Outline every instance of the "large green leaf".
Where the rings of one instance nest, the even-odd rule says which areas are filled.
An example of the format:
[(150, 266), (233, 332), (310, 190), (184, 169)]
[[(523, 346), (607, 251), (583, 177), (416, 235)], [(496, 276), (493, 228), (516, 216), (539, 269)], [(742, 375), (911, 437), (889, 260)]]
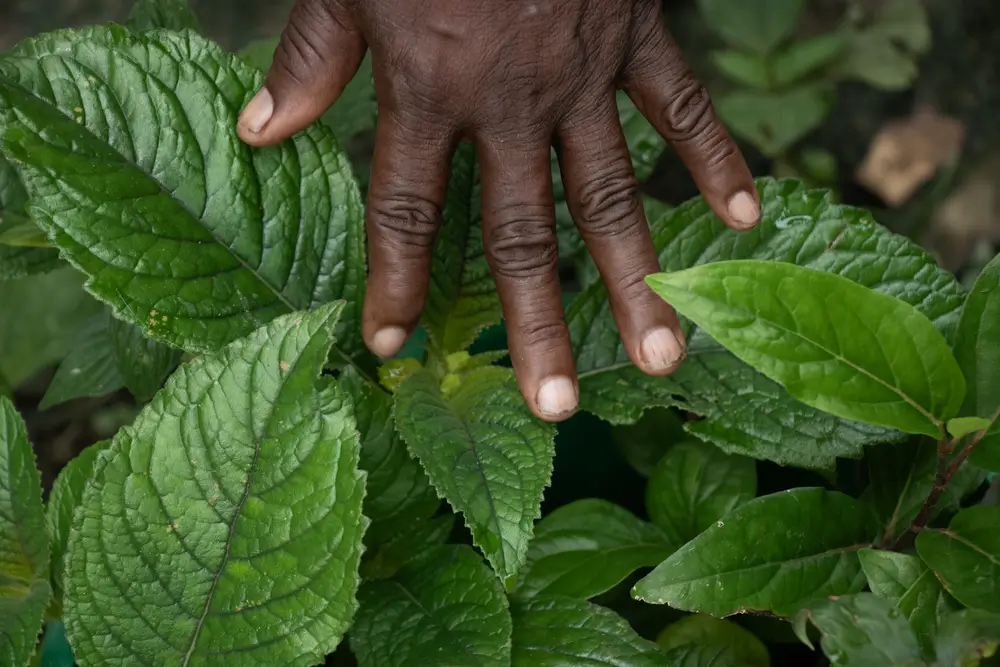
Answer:
[(55, 249), (24, 246), (12, 246), (3, 242), (3, 238), (11, 231), (26, 224), (31, 224), (24, 214), (27, 196), (19, 177), (11, 164), (0, 155), (0, 280), (12, 280), (40, 273), (45, 273), (59, 266), (58, 253)]
[(886, 599), (908, 619), (926, 656), (933, 656), (933, 645), (940, 619), (955, 610), (957, 606), (944, 590), (932, 571), (917, 556), (887, 551), (866, 550), (859, 552), (860, 561), (872, 592)]
[(109, 335), (110, 318), (108, 312), (102, 311), (89, 319), (79, 331), (77, 340), (67, 356), (60, 364), (39, 406), (43, 410), (61, 403), (78, 398), (102, 396), (122, 388), (124, 381), (120, 372), (112, 341)]
[(435, 243), (431, 277), (423, 321), (428, 332), (431, 351), (442, 361), (447, 355), (467, 349), (483, 329), (501, 321), (500, 301), (484, 253), (481, 219), (480, 185), (475, 151), (471, 143), (460, 147), (453, 160), (447, 202), (443, 214), (443, 222)]
[(657, 643), (665, 649), (673, 667), (770, 667), (770, 656), (767, 648), (753, 633), (731, 621), (695, 613), (667, 626), (657, 637)]
[(727, 42), (761, 54), (771, 51), (793, 30), (804, 5), (803, 0), (760, 0), (750, 3), (745, 0), (699, 0), (698, 7), (708, 26)]
[[(962, 313), (955, 344), (955, 355), (966, 379), (967, 389), (963, 414), (987, 418), (993, 418), (1000, 410), (1000, 374), (994, 371), (1000, 367), (1000, 255), (984, 268), (970, 292)], [(996, 472), (1000, 472), (1000, 420), (997, 420), (970, 456), (975, 465)]]
[(511, 644), (511, 618), (503, 587), (476, 552), (465, 546), (452, 545), (438, 549), (431, 557), (402, 571), (390, 580), (365, 582), (359, 593), (360, 607), (350, 635), (350, 645), (361, 667), (401, 667), (438, 665), (452, 667), (505, 667), (510, 664)]
[(181, 361), (182, 351), (150, 339), (145, 336), (140, 328), (128, 322), (112, 317), (108, 323), (108, 332), (111, 342), (117, 367), (125, 386), (141, 402), (148, 401), (162, 386), (167, 377)]
[(683, 542), (671, 542), (659, 528), (637, 518), (627, 510), (605, 500), (583, 499), (558, 508), (538, 523), (525, 561), (511, 594), (528, 599), (538, 595), (559, 595), (587, 599), (608, 591), (639, 568), (655, 566), (668, 557)]
[(771, 611), (783, 615), (794, 613), (803, 603), (817, 596), (847, 594), (860, 590), (865, 583), (856, 552), (870, 544), (878, 528), (864, 505), (844, 494), (812, 488), (800, 488), (759, 498), (739, 507), (672, 555), (633, 587), (633, 596), (643, 601), (720, 616), (746, 611)]
[(924, 665), (916, 638), (905, 617), (901, 616), (889, 602), (871, 593), (859, 594), (815, 601), (800, 612), (796, 620), (796, 630), (803, 642), (809, 644), (806, 633), (807, 621), (811, 621), (819, 630), (822, 636), (821, 643), (824, 653), (834, 663), (894, 667), (920, 667)]
[(407, 565), (424, 559), (433, 554), (437, 548), (446, 543), (454, 530), (456, 516), (451, 513), (414, 521), (380, 544), (373, 550), (366, 550), (360, 571), (364, 580), (386, 579), (393, 576)]
[(350, 353), (361, 349), (359, 322), (365, 270), (361, 201), (346, 159), (330, 131), (317, 124), (276, 147), (252, 149), (236, 136), (237, 113), (262, 82), (262, 75), (243, 61), (191, 33), (151, 32), (135, 35), (115, 26), (54, 33), (26, 41), (0, 60), (0, 123), (6, 153), (16, 164), (32, 200), (32, 216), (46, 230), (66, 258), (88, 275), (88, 290), (111, 305), (118, 316), (140, 326), (149, 337), (192, 351), (211, 351), (281, 315), (344, 297), (352, 299), (338, 327), (341, 350)]
[(737, 356), (783, 386), (793, 396), (807, 404), (843, 418), (938, 438), (944, 437), (943, 423), (957, 414), (965, 395), (965, 381), (945, 339), (925, 316), (904, 301), (874, 291), (835, 274), (782, 262), (763, 260), (734, 260), (703, 265), (677, 272), (657, 274), (646, 279), (654, 291)]
[(952, 614), (943, 620), (936, 642), (937, 667), (974, 667), (983, 663), (978, 662), (983, 658), (996, 656), (1000, 643), (1000, 615), (974, 610), (963, 610)]
[(319, 379), (342, 303), (281, 317), (247, 337), (181, 366), (131, 426), (120, 431), (104, 454), (75, 514), (67, 555), (65, 619), (78, 662), (83, 666), (114, 664), (244, 666), (317, 664), (338, 645), (354, 614), (363, 533), (368, 521), (361, 515), (365, 476), (358, 470), (359, 440), (348, 399), (329, 378)]
[(659, 646), (637, 635), (627, 622), (609, 609), (581, 600), (566, 597), (543, 595), (530, 600), (512, 603), (513, 628), (513, 667), (673, 667)]
[(392, 413), (393, 403), (392, 396), (375, 384), (365, 380), (353, 369), (347, 369), (338, 381), (341, 387), (352, 399), (361, 440), (360, 466), (367, 474), (364, 514), (373, 522), (366, 535), (366, 545), (373, 546), (397, 537), (415, 523), (433, 516), (442, 503), (418, 461), (411, 456), (402, 438), (396, 429)]
[(646, 488), (646, 506), (652, 521), (666, 532), (673, 544), (682, 545), (695, 537), (732, 510), (754, 498), (756, 494), (756, 464), (752, 459), (725, 453), (710, 444), (697, 441), (686, 441), (673, 446), (658, 464)]
[(919, 555), (935, 573), (947, 591), (967, 607), (1000, 613), (1000, 516), (1000, 507), (977, 506), (960, 511), (951, 521), (947, 529), (925, 529), (917, 536), (916, 547)]
[[(580, 376), (581, 406), (612, 423), (633, 423), (647, 407), (678, 404), (707, 418), (688, 424), (689, 431), (727, 451), (810, 468), (831, 467), (836, 457), (859, 457), (865, 444), (900, 439), (899, 432), (867, 426), (833, 417), (791, 398), (779, 385), (752, 370), (699, 330), (689, 326), (689, 359), (668, 378), (649, 378), (633, 367), (620, 341), (604, 287), (598, 283), (581, 293), (566, 311)], [(675, 271), (710, 262), (739, 258), (780, 260), (835, 273), (914, 305), (948, 337), (957, 323), (964, 297), (962, 287), (919, 246), (878, 226), (865, 210), (835, 204), (828, 191), (806, 189), (796, 181), (763, 179), (757, 183), (762, 204), (762, 222), (751, 231), (739, 233), (727, 228), (700, 197), (687, 202), (655, 221), (651, 228), (663, 271)]]
[(40, 476), (35, 464), (35, 456), (27, 437), (25, 426), (13, 405), (8, 399), (0, 396), (0, 664), (16, 667), (26, 667), (34, 652), (51, 591), (49, 582), (50, 562), (50, 547), (46, 531)]
[(94, 475), (98, 455), (110, 445), (110, 441), (103, 441), (89, 446), (65, 465), (54, 482), (46, 509), (46, 520), (51, 547), (51, 578), (54, 594), (60, 601), (64, 594), (64, 561), (69, 540), (74, 511), (81, 502), (86, 485)]
[(885, 541), (890, 542), (905, 531), (916, 517), (932, 490), (937, 470), (938, 457), (936, 444), (928, 439), (916, 444), (908, 442), (891, 444), (870, 448), (866, 454), (869, 474), (869, 485), (864, 498), (870, 504), (884, 529)]
[(136, 0), (128, 18), (127, 25), (131, 29), (140, 31), (161, 28), (174, 31), (189, 29), (196, 31), (200, 30), (199, 21), (190, 7), (187, 0)]
[(455, 510), (463, 514), (474, 541), (483, 551), (499, 577), (505, 581), (517, 573), (525, 558), (535, 519), (539, 518), (542, 495), (550, 480), (554, 453), (554, 428), (534, 417), (526, 407), (511, 370), (497, 367), (483, 367), (468, 373), (451, 393), (443, 392), (435, 375), (426, 369), (407, 378), (396, 393), (395, 414), (398, 427), (410, 450), (420, 461), (434, 485)]

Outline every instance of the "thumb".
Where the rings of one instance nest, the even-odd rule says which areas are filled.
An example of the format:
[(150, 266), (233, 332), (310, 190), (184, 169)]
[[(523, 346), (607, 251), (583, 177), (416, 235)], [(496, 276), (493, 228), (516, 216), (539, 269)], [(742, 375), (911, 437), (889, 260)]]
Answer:
[(268, 73), (264, 85), (242, 111), (238, 124), (238, 133), (242, 140), (254, 146), (273, 145), (284, 140), (307, 127), (316, 120), (335, 102), (358, 69), (367, 48), (362, 34), (355, 26), (352, 18), (340, 0), (297, 0), (275, 52), (273, 64)]

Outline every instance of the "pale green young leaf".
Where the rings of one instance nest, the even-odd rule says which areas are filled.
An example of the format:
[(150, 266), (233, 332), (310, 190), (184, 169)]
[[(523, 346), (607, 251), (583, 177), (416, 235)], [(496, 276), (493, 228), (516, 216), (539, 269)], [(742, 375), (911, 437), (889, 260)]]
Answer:
[(51, 248), (52, 245), (42, 231), (28, 218), (14, 214), (0, 212), (0, 245), (16, 248)]
[(963, 510), (954, 517), (947, 528), (921, 530), (916, 540), (916, 548), (919, 555), (934, 572), (947, 591), (967, 607), (1000, 613), (1000, 507), (980, 505)]
[[(24, 42), (0, 59), (0, 124), (4, 149), (17, 167), (32, 200), (31, 216), (50, 236), (66, 258), (89, 277), (88, 290), (113, 307), (117, 316), (141, 327), (149, 337), (190, 351), (211, 351), (258, 328), (276, 316), (345, 297), (352, 299), (338, 327), (339, 351), (348, 354), (361, 350), (359, 320), (366, 271), (360, 196), (346, 158), (329, 130), (316, 124), (276, 147), (251, 148), (236, 135), (237, 114), (262, 83), (260, 72), (196, 34), (153, 31), (136, 35), (114, 26), (50, 33)], [(62, 71), (58, 87), (48, 77)]]
[(54, 482), (46, 509), (46, 521), (51, 548), (51, 580), (55, 597), (61, 600), (64, 594), (64, 560), (69, 540), (74, 511), (81, 502), (86, 485), (94, 475), (99, 454), (110, 446), (110, 441), (102, 441), (89, 446), (65, 465)]
[(481, 223), (481, 203), (479, 175), (475, 150), (471, 143), (460, 147), (453, 159), (446, 205), (443, 212), (443, 221), (435, 242), (430, 283), (422, 320), (428, 332), (431, 352), (439, 363), (449, 355), (467, 349), (482, 330), (501, 321), (500, 301), (485, 256)]
[(136, 0), (126, 23), (127, 27), (133, 30), (143, 31), (162, 28), (173, 31), (178, 31), (189, 29), (197, 32), (201, 30), (200, 23), (189, 5), (188, 0)]
[(936, 660), (935, 667), (972, 667), (996, 663), (980, 663), (983, 658), (995, 657), (1000, 651), (1000, 615), (969, 609), (953, 613), (943, 620), (936, 641)]
[(558, 508), (538, 523), (524, 564), (511, 591), (513, 596), (526, 599), (541, 595), (562, 595), (580, 599), (588, 599), (610, 590), (639, 568), (655, 566), (668, 557), (682, 542), (671, 541), (658, 527), (637, 518), (626, 509), (604, 500), (583, 499)]
[(979, 431), (984, 431), (990, 428), (993, 424), (994, 420), (980, 417), (956, 417), (948, 421), (946, 425), (947, 431), (950, 436), (955, 439), (960, 439)]
[(698, 0), (698, 7), (707, 25), (728, 43), (762, 54), (770, 52), (786, 38), (794, 28), (804, 5), (803, 0), (758, 0), (750, 4), (744, 0)]
[(863, 504), (843, 494), (815, 488), (799, 488), (759, 498), (739, 507), (672, 555), (633, 587), (633, 597), (654, 604), (668, 604), (674, 608), (722, 616), (744, 611), (771, 611), (781, 615), (793, 614), (803, 603), (820, 596), (848, 594), (860, 590), (865, 584), (856, 552), (870, 545), (879, 529)]
[(822, 124), (826, 117), (835, 98), (835, 92), (828, 82), (820, 81), (800, 85), (784, 90), (735, 89), (718, 97), (717, 106), (719, 116), (734, 135), (750, 142), (769, 158), (779, 156)]
[[(836, 418), (791, 398), (779, 385), (757, 373), (697, 329), (689, 329), (688, 358), (676, 372), (665, 378), (647, 377), (632, 365), (620, 341), (603, 284), (595, 284), (576, 297), (566, 312), (580, 377), (581, 407), (615, 424), (634, 423), (647, 407), (678, 404), (707, 418), (688, 423), (687, 430), (729, 452), (810, 468), (830, 468), (838, 457), (860, 458), (864, 444), (900, 440), (903, 434)], [(761, 179), (758, 184), (763, 218), (751, 232), (732, 231), (713, 214), (702, 198), (690, 199), (650, 226), (663, 271), (675, 271), (710, 262), (737, 258), (774, 259), (832, 272), (916, 306), (949, 338), (957, 322), (964, 299), (962, 287), (919, 246), (878, 226), (867, 211), (834, 203), (829, 191), (807, 189), (797, 181)]]
[[(996, 256), (981, 272), (970, 292), (963, 310), (955, 343), (955, 355), (966, 379), (967, 390), (963, 411), (964, 415), (993, 418), (1000, 409), (1000, 375), (992, 369), (1000, 368), (1000, 256)], [(1000, 420), (997, 420), (972, 452), (971, 460), (975, 465), (994, 472), (1000, 472)]]
[(770, 63), (768, 58), (751, 52), (733, 49), (716, 51), (711, 54), (713, 63), (721, 72), (737, 83), (754, 88), (765, 88), (769, 86), (770, 80)]
[(108, 333), (117, 367), (125, 386), (139, 402), (147, 402), (162, 387), (167, 377), (181, 361), (182, 351), (147, 338), (138, 326), (111, 316), (108, 322)]
[(77, 339), (69, 353), (59, 366), (39, 406), (43, 410), (76, 398), (102, 396), (124, 387), (124, 380), (120, 371), (112, 340), (109, 334), (110, 318), (108, 313), (103, 310), (88, 320), (76, 335)]
[(670, 624), (657, 636), (657, 643), (666, 650), (672, 667), (770, 667), (770, 657), (767, 647), (752, 633), (734, 622), (696, 613)]
[(799, 612), (795, 622), (797, 634), (804, 643), (811, 646), (806, 634), (807, 623), (811, 622), (822, 633), (821, 645), (824, 653), (833, 663), (895, 667), (920, 667), (924, 665), (916, 638), (907, 620), (888, 601), (871, 593), (858, 594), (814, 601)]
[(13, 166), (0, 154), (0, 239), (7, 237), (7, 241), (0, 240), (0, 281), (13, 280), (36, 274), (49, 272), (59, 266), (58, 251), (50, 248), (43, 248), (11, 243), (10, 236), (23, 225), (33, 225), (25, 214), (27, 195)]
[(511, 617), (505, 593), (500, 583), (475, 551), (466, 546), (453, 545), (439, 548), (432, 556), (402, 571), (390, 580), (365, 582), (359, 593), (359, 609), (349, 637), (350, 645), (360, 667), (404, 667), (431, 665), (454, 667), (506, 667), (511, 664)]
[(329, 377), (321, 377), (342, 302), (283, 316), (245, 338), (182, 365), (130, 426), (120, 431), (104, 454), (74, 516), (66, 560), (64, 617), (77, 660), (83, 665), (127, 664), (244, 667), (262, 665), (314, 666), (337, 646), (353, 618), (365, 520), (362, 514), (365, 475), (358, 469), (359, 441), (349, 401)]
[(648, 483), (645, 496), (647, 510), (652, 521), (670, 537), (671, 544), (681, 545), (691, 540), (735, 508), (753, 499), (757, 492), (756, 462), (746, 457), (727, 454), (710, 444), (698, 441), (686, 441), (673, 446), (659, 462)]
[(535, 520), (539, 517), (542, 495), (551, 478), (555, 428), (533, 416), (524, 403), (511, 370), (498, 367), (484, 367), (469, 373), (452, 393), (444, 394), (434, 373), (424, 370), (416, 373), (403, 382), (395, 395), (395, 416), (397, 425), (410, 450), (420, 461), (434, 486), (456, 511), (461, 512), (476, 544), (484, 553), (498, 576), (505, 582), (517, 573), (525, 559)]
[(375, 384), (365, 380), (352, 368), (342, 373), (338, 381), (340, 386), (352, 399), (358, 428), (361, 435), (360, 467), (367, 473), (364, 513), (372, 522), (365, 536), (366, 546), (372, 547), (392, 540), (424, 520), (433, 516), (440, 506), (441, 501), (419, 463), (407, 450), (406, 444), (395, 427), (392, 396)]
[(888, 0), (871, 6), (874, 10), (865, 19), (865, 27), (849, 27), (843, 32), (846, 43), (842, 58), (837, 62), (835, 72), (840, 76), (865, 82), (872, 86), (888, 90), (902, 90), (912, 85), (913, 81), (919, 73), (918, 58), (931, 46), (932, 35), (926, 7), (921, 0)]
[(806, 77), (827, 66), (843, 52), (844, 42), (842, 36), (836, 33), (829, 33), (794, 42), (770, 59), (770, 73), (772, 86), (788, 86)]
[(946, 340), (925, 316), (904, 301), (876, 292), (838, 275), (781, 262), (762, 260), (734, 260), (708, 264), (677, 272), (657, 274), (646, 278), (653, 290), (739, 358), (782, 385), (793, 396), (804, 403), (845, 419), (942, 438), (942, 423), (956, 414), (964, 398), (965, 382)]
[(889, 551), (865, 549), (858, 553), (860, 561), (872, 592), (887, 600), (909, 620), (923, 652), (928, 658), (933, 655), (933, 646), (939, 623), (943, 617), (957, 609), (958, 605), (944, 590), (934, 574), (917, 556)]
[(593, 667), (672, 667), (662, 649), (654, 643), (640, 637), (623, 618), (606, 608), (585, 601), (562, 596), (543, 595), (529, 600), (513, 602), (511, 611), (513, 618), (513, 658), (510, 667), (566, 667), (570, 665)]
[(50, 566), (50, 546), (46, 530), (41, 484), (33, 450), (28, 440), (25, 425), (13, 404), (6, 398), (0, 396), (0, 664), (12, 667), (27, 667), (34, 652), (51, 591), (49, 582)]

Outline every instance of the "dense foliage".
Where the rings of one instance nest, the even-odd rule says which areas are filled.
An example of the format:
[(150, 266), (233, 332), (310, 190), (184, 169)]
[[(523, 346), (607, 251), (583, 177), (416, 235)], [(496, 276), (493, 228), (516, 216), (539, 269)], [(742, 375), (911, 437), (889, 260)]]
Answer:
[[(918, 246), (878, 225), (869, 214), (792, 180), (760, 179), (763, 222), (749, 233), (729, 231), (698, 198), (675, 208), (646, 201), (663, 271), (647, 281), (683, 315), (690, 342), (688, 361), (669, 378), (648, 378), (628, 363), (603, 290), (563, 203), (559, 205), (561, 255), (577, 265), (583, 287), (567, 307), (584, 410), (615, 426), (646, 486), (643, 517), (600, 497), (577, 500), (542, 516), (542, 498), (552, 476), (557, 428), (539, 421), (526, 409), (502, 350), (476, 351), (475, 342), (502, 318), (482, 249), (476, 157), (469, 145), (457, 151), (424, 320), (425, 344), (415, 353), (380, 366), (362, 346), (359, 321), (366, 271), (361, 162), (351, 162), (341, 145), (376, 123), (370, 69), (365, 67), (325, 119), (277, 148), (251, 149), (236, 137), (236, 115), (261, 83), (270, 48), (264, 43), (235, 56), (202, 37), (184, 3), (143, 0), (127, 24), (41, 34), (0, 56), (0, 285), (73, 325), (66, 349), (35, 349), (0, 369), (0, 394), (7, 395), (38, 367), (60, 360), (45, 406), (126, 388), (144, 407), (111, 441), (95, 443), (63, 468), (46, 501), (24, 424), (12, 401), (0, 395), (0, 664), (31, 665), (43, 626), (45, 643), (67, 636), (78, 665), (305, 666), (331, 660), (368, 667), (467, 666), (768, 667), (770, 646), (798, 638), (843, 665), (969, 667), (991, 658), (1000, 642), (1000, 507), (980, 501), (1000, 467), (1000, 258), (991, 263), (968, 292)], [(639, 176), (648, 178), (664, 144), (623, 96), (619, 106)], [(761, 462), (812, 472), (816, 483), (759, 492)]]

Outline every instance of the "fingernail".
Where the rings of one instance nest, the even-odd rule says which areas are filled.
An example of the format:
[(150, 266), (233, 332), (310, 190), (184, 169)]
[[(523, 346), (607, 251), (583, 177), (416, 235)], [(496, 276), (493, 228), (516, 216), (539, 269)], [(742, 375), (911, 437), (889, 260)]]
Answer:
[(739, 192), (730, 199), (728, 206), (728, 211), (731, 218), (738, 224), (745, 227), (749, 227), (757, 223), (760, 217), (760, 208), (753, 196), (747, 192)]
[(640, 348), (641, 356), (645, 363), (648, 370), (652, 372), (661, 372), (676, 366), (685, 354), (685, 350), (672, 330), (668, 328), (659, 328), (648, 333), (642, 341)]
[(537, 395), (537, 402), (539, 411), (546, 416), (555, 417), (567, 414), (575, 410), (578, 404), (577, 391), (575, 385), (567, 376), (555, 376), (543, 381)]
[(239, 123), (245, 127), (249, 132), (256, 134), (260, 132), (272, 117), (274, 110), (274, 101), (272, 96), (266, 88), (262, 88), (254, 97), (245, 108), (240, 116)]
[(407, 334), (405, 330), (399, 327), (386, 327), (376, 332), (372, 339), (370, 347), (375, 354), (382, 358), (386, 358), (394, 356), (401, 349), (407, 338)]

